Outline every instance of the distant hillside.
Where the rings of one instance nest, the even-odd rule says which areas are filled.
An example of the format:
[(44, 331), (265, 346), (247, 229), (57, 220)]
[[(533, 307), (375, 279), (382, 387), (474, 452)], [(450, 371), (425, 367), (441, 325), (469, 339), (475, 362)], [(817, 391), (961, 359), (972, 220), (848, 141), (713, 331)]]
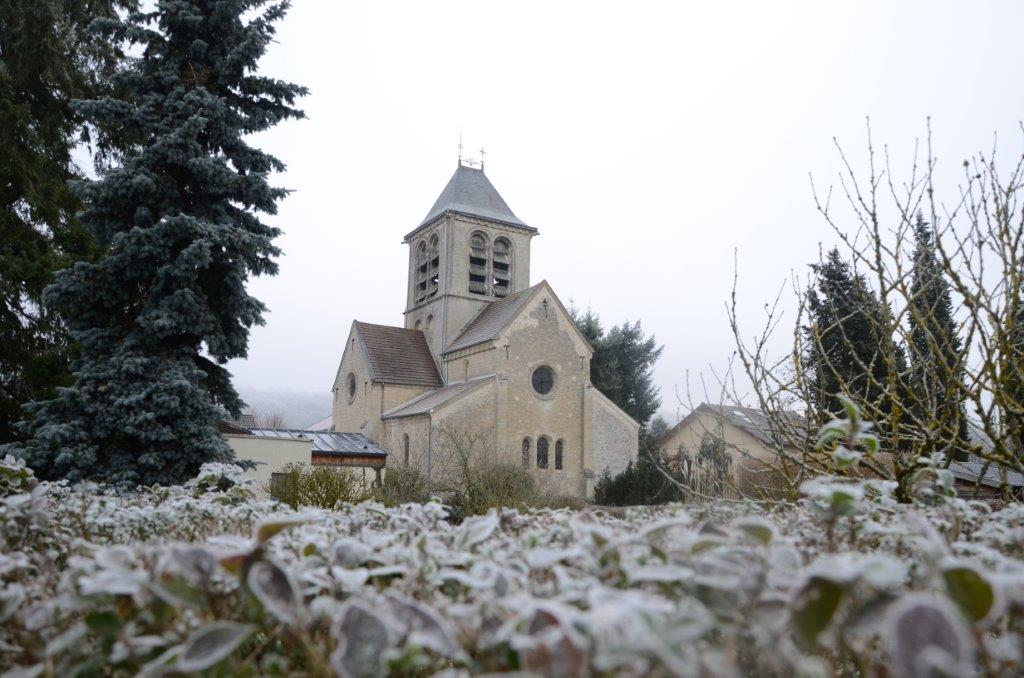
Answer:
[(254, 390), (239, 388), (240, 394), (247, 405), (244, 411), (253, 413), (261, 425), (273, 425), (286, 428), (304, 428), (331, 414), (332, 397), (330, 392), (277, 391), (267, 390)]

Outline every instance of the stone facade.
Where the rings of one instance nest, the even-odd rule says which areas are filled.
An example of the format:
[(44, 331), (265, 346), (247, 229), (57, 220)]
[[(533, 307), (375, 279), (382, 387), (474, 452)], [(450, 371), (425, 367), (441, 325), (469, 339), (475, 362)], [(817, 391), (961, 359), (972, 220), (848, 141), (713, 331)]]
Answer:
[[(637, 453), (639, 425), (595, 389), (589, 379), (592, 350), (547, 281), (530, 287), (530, 244), (537, 231), (517, 219), (480, 170), (461, 165), (425, 220), (404, 239), (410, 250), (404, 330), (422, 334), (430, 351), (429, 357), (364, 341), (365, 326), (354, 322), (334, 383), (333, 430), (361, 432), (388, 451), (388, 465), (408, 463), (419, 468), (432, 482), (450, 471), (458, 456), (470, 454), (473, 463), (525, 464), (543, 489), (554, 494), (581, 496), (593, 493), (593, 480), (604, 471), (620, 472)], [(405, 384), (399, 374), (404, 365), (421, 376)], [(428, 387), (422, 376), (436, 368), (439, 384)]]

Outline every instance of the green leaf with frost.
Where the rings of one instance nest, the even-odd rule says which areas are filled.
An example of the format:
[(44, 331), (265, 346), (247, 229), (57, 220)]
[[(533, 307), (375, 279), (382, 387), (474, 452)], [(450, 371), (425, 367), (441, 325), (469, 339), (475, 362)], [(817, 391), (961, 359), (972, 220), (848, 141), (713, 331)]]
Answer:
[(967, 566), (956, 566), (945, 569), (942, 574), (949, 596), (971, 620), (977, 622), (985, 618), (992, 609), (995, 602), (995, 590), (992, 584), (974, 568)]
[(816, 646), (818, 636), (828, 627), (843, 598), (844, 590), (838, 583), (816, 576), (810, 578), (797, 594), (792, 615), (792, 623), (797, 636), (806, 647), (811, 648)]

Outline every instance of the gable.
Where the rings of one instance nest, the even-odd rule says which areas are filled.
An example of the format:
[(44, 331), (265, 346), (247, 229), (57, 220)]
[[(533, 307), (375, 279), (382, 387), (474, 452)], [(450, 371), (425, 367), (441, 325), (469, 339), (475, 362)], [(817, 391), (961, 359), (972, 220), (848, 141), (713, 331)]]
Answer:
[(503, 338), (507, 330), (535, 304), (532, 303), (543, 290), (548, 295), (543, 298), (551, 300), (550, 310), (561, 314), (576, 336), (589, 357), (594, 351), (571, 317), (549, 284), (545, 280), (527, 289), (503, 299), (491, 303), (483, 309), (445, 350), (443, 356), (471, 347)]
[(334, 380), (333, 390), (339, 389), (343, 368), (351, 351), (358, 351), (371, 382), (378, 383), (440, 387), (443, 382), (423, 332), (418, 330), (372, 324), (354, 321)]

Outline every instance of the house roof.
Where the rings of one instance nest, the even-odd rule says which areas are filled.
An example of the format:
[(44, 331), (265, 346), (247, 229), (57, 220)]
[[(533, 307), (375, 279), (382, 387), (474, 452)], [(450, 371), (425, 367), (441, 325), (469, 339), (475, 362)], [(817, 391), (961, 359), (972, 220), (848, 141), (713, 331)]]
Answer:
[[(972, 483), (978, 483), (992, 487), (1000, 487), (1002, 483), (1001, 470), (999, 466), (993, 463), (974, 461), (960, 462), (954, 461), (949, 464), (949, 469), (956, 478)], [(1008, 486), (1017, 487), (1024, 486), (1024, 475), (1017, 471), (1007, 470), (1007, 480)]]
[(424, 335), (420, 330), (370, 324), (356, 321), (355, 325), (365, 347), (369, 366), (371, 381), (388, 383), (421, 385), (439, 387), (443, 382)]
[(321, 454), (339, 454), (360, 456), (383, 457), (387, 454), (371, 440), (362, 434), (328, 431), (318, 431), (299, 429), (254, 428), (250, 431), (253, 436), (265, 438), (296, 439), (309, 439), (312, 443), (312, 451)]
[(305, 430), (316, 431), (329, 431), (333, 423), (333, 415), (328, 415), (328, 416), (317, 421), (307, 426)]
[(514, 319), (527, 303), (535, 290), (544, 283), (538, 284), (502, 299), (494, 301), (483, 308), (480, 312), (454, 340), (444, 351), (444, 355), (488, 341), (494, 340), (507, 325)]
[[(721, 404), (717, 405), (702, 403), (678, 424), (667, 431), (657, 440), (659, 444), (701, 412), (715, 414), (727, 422), (745, 431), (765, 445), (772, 446), (776, 445), (776, 437), (786, 440), (786, 431), (774, 431), (775, 423), (762, 410), (746, 407)], [(795, 429), (806, 427), (806, 419), (800, 413), (787, 411), (780, 414), (788, 420), (788, 425)]]
[(473, 390), (479, 386), (493, 379), (493, 374), (463, 382), (451, 384), (424, 394), (406, 403), (383, 414), (382, 419), (388, 419), (420, 415), (428, 413), (445, 404)]
[(511, 210), (481, 169), (460, 164), (453, 175), (418, 228), (434, 220), (446, 212), (455, 212), (534, 230), (519, 219)]

